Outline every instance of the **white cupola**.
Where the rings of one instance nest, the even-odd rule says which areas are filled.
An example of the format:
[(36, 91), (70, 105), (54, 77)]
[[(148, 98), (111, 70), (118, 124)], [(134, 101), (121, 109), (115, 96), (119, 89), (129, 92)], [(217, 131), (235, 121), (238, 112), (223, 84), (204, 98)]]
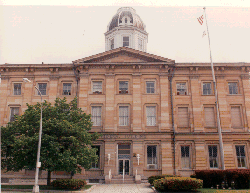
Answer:
[(123, 7), (119, 9), (118, 9), (117, 13), (114, 15), (110, 23), (109, 23), (107, 27), (107, 31), (105, 34), (105, 51), (111, 50), (114, 49), (121, 47), (127, 47), (145, 52), (146, 52), (147, 48), (148, 33), (146, 31), (146, 27), (145, 25), (134, 9), (130, 7)]

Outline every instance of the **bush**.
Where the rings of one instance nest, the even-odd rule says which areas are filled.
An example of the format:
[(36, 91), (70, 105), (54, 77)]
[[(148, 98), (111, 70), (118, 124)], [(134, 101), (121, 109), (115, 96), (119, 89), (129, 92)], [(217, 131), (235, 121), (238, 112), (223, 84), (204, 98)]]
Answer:
[(174, 175), (168, 175), (164, 174), (166, 175), (162, 175), (150, 176), (148, 179), (148, 181), (152, 186), (154, 181), (155, 180), (167, 177), (174, 177)]
[(203, 184), (203, 182), (202, 180), (188, 177), (164, 177), (166, 178), (159, 179), (154, 181), (154, 186), (157, 191), (166, 191), (164, 192), (171, 191), (185, 191), (196, 190), (202, 188)]
[(223, 181), (228, 184), (229, 187), (233, 187), (232, 186), (231, 182), (234, 181), (234, 187), (237, 189), (249, 189), (250, 187), (249, 182), (250, 184), (250, 169), (231, 169), (229, 170), (199, 170), (195, 171), (195, 174), (198, 179), (202, 179), (204, 183), (203, 185), (205, 189), (206, 188), (216, 187), (217, 183), (221, 189), (221, 185)]
[(82, 188), (87, 184), (85, 180), (79, 179), (59, 179), (55, 180), (50, 184), (54, 187), (61, 189), (76, 190)]

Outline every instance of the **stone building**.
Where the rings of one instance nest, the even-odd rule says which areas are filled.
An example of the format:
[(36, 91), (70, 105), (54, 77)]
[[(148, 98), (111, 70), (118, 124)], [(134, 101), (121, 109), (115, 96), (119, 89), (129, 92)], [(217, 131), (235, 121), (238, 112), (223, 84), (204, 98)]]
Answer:
[[(53, 103), (56, 97), (66, 97), (68, 102), (78, 95), (78, 105), (87, 113), (92, 115), (93, 126), (91, 132), (99, 132), (103, 134), (94, 145), (98, 150), (99, 162), (93, 164), (91, 169), (75, 176), (79, 178), (91, 179), (93, 181), (106, 179), (109, 183), (109, 173), (114, 180), (118, 175), (135, 176), (137, 181), (152, 175), (163, 174), (175, 174), (185, 176), (193, 174), (194, 170), (205, 169), (217, 170), (221, 168), (221, 163), (219, 149), (219, 138), (217, 130), (215, 99), (210, 63), (175, 63), (174, 60), (146, 53), (148, 35), (144, 24), (133, 8), (120, 8), (109, 24), (105, 34), (106, 46), (105, 52), (77, 60), (67, 64), (4, 64), (0, 66), (2, 81), (0, 87), (0, 125), (4, 125), (13, 120), (15, 114), (22, 114), (26, 108), (26, 103), (33, 104), (40, 102), (40, 98), (34, 86), (38, 86), (43, 95), (43, 99)], [(249, 77), (250, 63), (215, 63), (215, 73), (218, 92), (218, 99), (226, 169), (241, 168), (249, 168), (250, 150), (250, 86)], [(19, 177), (24, 177), (28, 175), (29, 171), (19, 172)], [(29, 78), (33, 83), (24, 83), (23, 78)], [(8, 173), (4, 176), (11, 176), (13, 173)], [(60, 174), (54, 172), (54, 176)]]

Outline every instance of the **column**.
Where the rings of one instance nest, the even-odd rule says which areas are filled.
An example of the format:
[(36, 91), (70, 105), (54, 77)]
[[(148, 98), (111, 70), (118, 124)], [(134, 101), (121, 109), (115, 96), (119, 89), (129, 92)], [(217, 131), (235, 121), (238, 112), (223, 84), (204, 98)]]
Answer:
[(162, 141), (161, 145), (162, 151), (161, 150), (162, 154), (162, 174), (166, 174), (173, 175), (174, 173), (173, 168), (174, 170), (173, 165), (173, 148), (171, 142), (172, 141)]
[(81, 74), (80, 76), (79, 85), (78, 96), (78, 100), (79, 108), (80, 108), (87, 114), (91, 113), (89, 112), (88, 111), (88, 96), (89, 80), (89, 76), (86, 74)]
[(250, 79), (249, 75), (244, 75), (246, 76), (242, 76), (243, 91), (244, 95), (243, 95), (244, 97), (246, 113), (246, 119), (245, 123), (247, 123), (243, 126), (246, 128), (248, 128), (248, 132), (250, 132), (250, 126), (249, 128), (250, 124), (250, 82), (249, 77)]
[(197, 170), (203, 170), (207, 168), (206, 161), (207, 156), (205, 150), (205, 143), (200, 141), (196, 142), (195, 143), (195, 160), (193, 158), (193, 161), (195, 161), (195, 168)]
[(233, 146), (232, 142), (225, 142), (223, 143), (224, 155), (224, 161), (225, 169), (235, 169), (236, 167), (236, 165), (234, 164), (236, 164), (234, 160), (235, 160), (235, 156), (236, 156), (233, 150)]

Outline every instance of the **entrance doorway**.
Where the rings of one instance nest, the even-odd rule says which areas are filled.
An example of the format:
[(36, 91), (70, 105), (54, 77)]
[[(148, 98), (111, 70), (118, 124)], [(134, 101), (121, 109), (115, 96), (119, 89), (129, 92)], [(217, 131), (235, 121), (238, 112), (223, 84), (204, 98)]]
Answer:
[(130, 170), (131, 172), (130, 165), (130, 144), (118, 144), (118, 175), (130, 175)]
[(126, 159), (122, 160), (119, 160), (119, 175), (123, 175), (123, 171), (124, 169), (124, 174), (127, 175), (129, 175), (130, 161), (131, 160), (127, 160)]

